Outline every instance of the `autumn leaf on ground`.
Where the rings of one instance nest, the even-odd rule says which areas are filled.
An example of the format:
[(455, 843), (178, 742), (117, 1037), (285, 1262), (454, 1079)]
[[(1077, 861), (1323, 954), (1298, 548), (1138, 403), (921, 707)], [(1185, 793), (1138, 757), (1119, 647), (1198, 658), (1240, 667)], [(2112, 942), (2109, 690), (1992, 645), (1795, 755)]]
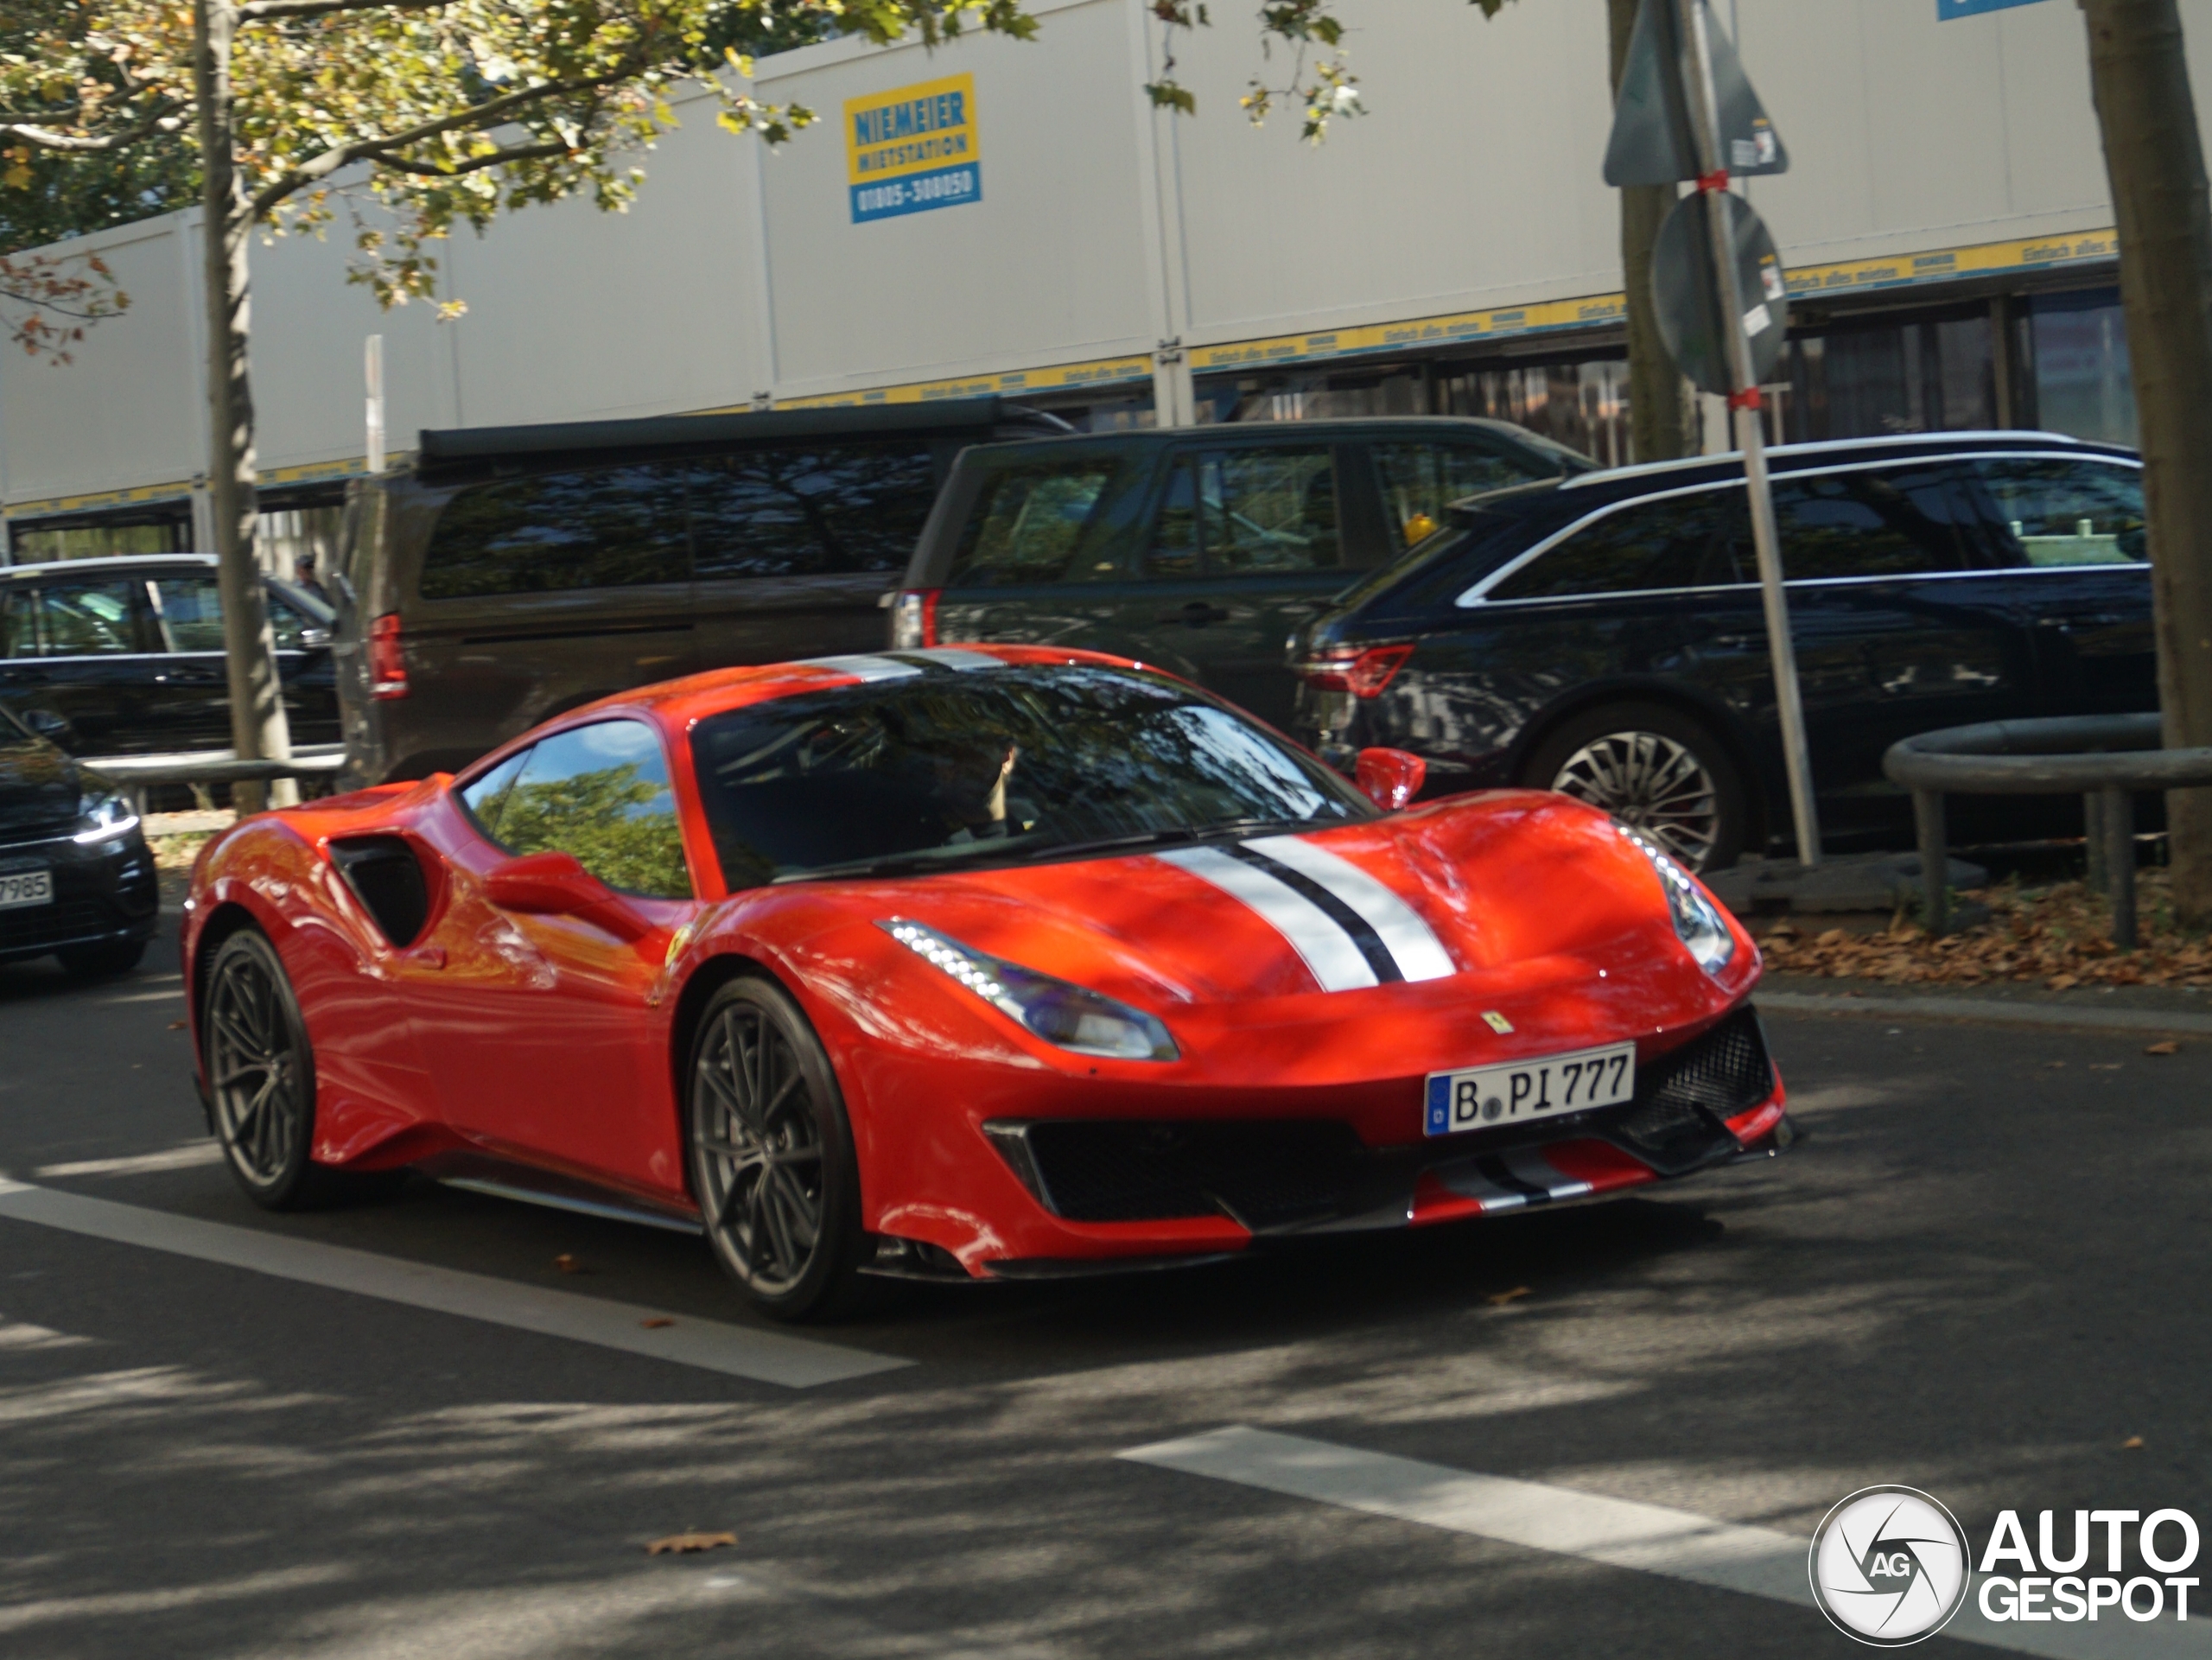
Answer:
[(186, 1029), (188, 1023), (185, 1019), (178, 1019), (168, 1023), (168, 1029), (173, 1031)]
[(734, 1547), (737, 1542), (734, 1534), (728, 1532), (685, 1532), (652, 1541), (646, 1547), (648, 1555), (702, 1552), (721, 1547)]
[(650, 1330), (671, 1326), (676, 1323), (673, 1319), (667, 1317), (652, 1317), (640, 1321), (640, 1326)]
[(2120, 1444), (2122, 1450), (2141, 1450), (2145, 1445), (2143, 1438), (2139, 1435), (2130, 1437)]
[(1489, 1295), (1487, 1301), (1495, 1306), (1503, 1307), (1531, 1294), (1531, 1287), (1521, 1286), (1507, 1290)]
[(2181, 1047), (2177, 1041), (2169, 1040), (2148, 1046), (2144, 1052), (2146, 1055), (2158, 1056), (2169, 1056), (2177, 1054)]

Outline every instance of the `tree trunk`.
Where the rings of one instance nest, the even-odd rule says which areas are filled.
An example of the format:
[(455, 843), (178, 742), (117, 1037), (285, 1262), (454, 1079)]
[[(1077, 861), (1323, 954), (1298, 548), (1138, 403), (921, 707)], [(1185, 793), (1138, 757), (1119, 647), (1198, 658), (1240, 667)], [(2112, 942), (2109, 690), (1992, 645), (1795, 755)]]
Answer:
[[(203, 281), (207, 310), (207, 368), (211, 442), (208, 478), (221, 599), (233, 749), (241, 759), (289, 760), (291, 749), (275, 648), (255, 547), (257, 513), (252, 407), (248, 372), (250, 219), (244, 187), (234, 165), (230, 67), (237, 13), (230, 0), (195, 0), (195, 86), (200, 156), (204, 173)], [(297, 803), (296, 784), (286, 780), (233, 785), (233, 800), (241, 812)]]
[[(1621, 239), (1627, 320), (1631, 439), (1636, 461), (1671, 460), (1693, 453), (1687, 404), (1680, 374), (1659, 335), (1651, 279), (1654, 248), (1660, 228), (1675, 202), (1676, 191), (1669, 186), (1632, 186), (1621, 190)], [(1611, 39), (1611, 86), (1617, 94), (1637, 13), (1639, 0), (1608, 0)]]
[[(2168, 747), (2212, 746), (2212, 209), (2176, 0), (2084, 0), (2093, 85), (2118, 227), (2122, 299), (2143, 453), (2164, 740)], [(2212, 791), (2190, 790), (2167, 796), (2174, 898), (2180, 921), (2192, 929), (2212, 927)]]

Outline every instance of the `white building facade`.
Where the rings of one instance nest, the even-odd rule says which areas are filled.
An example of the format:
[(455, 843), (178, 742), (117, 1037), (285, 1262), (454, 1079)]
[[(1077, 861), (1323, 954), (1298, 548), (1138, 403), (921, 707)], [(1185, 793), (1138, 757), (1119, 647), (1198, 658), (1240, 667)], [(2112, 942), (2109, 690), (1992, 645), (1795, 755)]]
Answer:
[[(384, 314), (347, 274), (343, 235), (255, 246), (252, 366), (270, 547), (321, 535), (345, 480), (365, 463), (363, 340), (381, 335), (391, 448), (403, 455), (421, 429), (1005, 393), (1093, 426), (1434, 411), (1513, 418), (1611, 462), (1628, 455), (1617, 199), (1599, 177), (1611, 118), (1605, 9), (1592, 0), (1516, 0), (1492, 20), (1461, 0), (1342, 0), (1367, 113), (1302, 146), (1294, 109), (1254, 130), (1236, 104), (1262, 59), (1247, 18), (1233, 7), (1173, 46), (1197, 117), (1156, 111), (1142, 88), (1159, 76), (1164, 39), (1144, 0), (1036, 0), (1037, 41), (968, 36), (934, 52), (836, 41), (761, 61), (760, 94), (810, 105), (823, 119), (778, 151), (717, 130), (702, 100), (650, 156), (637, 207), (609, 216), (582, 202), (527, 210), (441, 249), (441, 296), (466, 302), (465, 316), (440, 324), (419, 304)], [(1776, 437), (2034, 424), (2127, 442), (2134, 436), (2111, 219), (2080, 10), (2065, 0), (1714, 0), (1791, 152), (1792, 172), (1749, 187), (1790, 269), (1791, 334)], [(57, 251), (99, 252), (132, 300), (60, 367), (17, 354), (0, 360), (0, 499), (16, 560), (195, 545), (206, 518), (198, 213), (188, 211), (100, 233)], [(2212, 87), (2212, 0), (2182, 0), (2196, 84)]]

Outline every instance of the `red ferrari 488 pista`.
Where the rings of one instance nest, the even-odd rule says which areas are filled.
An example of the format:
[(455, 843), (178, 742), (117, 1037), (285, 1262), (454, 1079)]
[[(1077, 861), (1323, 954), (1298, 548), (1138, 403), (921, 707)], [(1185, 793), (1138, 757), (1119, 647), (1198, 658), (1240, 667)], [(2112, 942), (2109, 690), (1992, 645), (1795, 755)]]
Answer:
[(551, 721), (454, 777), (388, 785), (245, 820), (209, 844), (194, 871), (183, 943), (202, 1089), (231, 1168), (256, 1202), (283, 1208), (400, 1168), (521, 1197), (696, 1228), (762, 1307), (793, 1318), (842, 1307), (861, 1274), (1013, 1278), (1217, 1256), (1278, 1237), (1427, 1224), (1618, 1193), (1787, 1145), (1783, 1090), (1747, 998), (1760, 970), (1751, 941), (1654, 842), (1563, 795), (1501, 791), (1408, 807), (1421, 763), (1388, 750), (1363, 757), (1361, 789), (1241, 712), (1173, 677), (1110, 658), (1030, 647), (975, 646), (723, 671), (626, 694)]

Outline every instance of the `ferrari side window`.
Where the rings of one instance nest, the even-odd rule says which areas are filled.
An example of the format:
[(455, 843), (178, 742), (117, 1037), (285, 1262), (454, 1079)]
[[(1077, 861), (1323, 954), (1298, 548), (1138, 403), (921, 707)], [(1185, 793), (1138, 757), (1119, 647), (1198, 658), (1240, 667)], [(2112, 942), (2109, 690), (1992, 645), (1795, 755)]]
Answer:
[(510, 788), (531, 753), (524, 749), (462, 787), (459, 792), (470, 816), (486, 836), (497, 841), (499, 819)]
[(593, 875), (616, 890), (648, 897), (684, 899), (693, 897), (664, 754), (657, 733), (639, 721), (616, 720), (576, 728), (543, 739), (532, 749), (499, 807), (494, 839), (518, 856), (550, 849), (567, 852)]

